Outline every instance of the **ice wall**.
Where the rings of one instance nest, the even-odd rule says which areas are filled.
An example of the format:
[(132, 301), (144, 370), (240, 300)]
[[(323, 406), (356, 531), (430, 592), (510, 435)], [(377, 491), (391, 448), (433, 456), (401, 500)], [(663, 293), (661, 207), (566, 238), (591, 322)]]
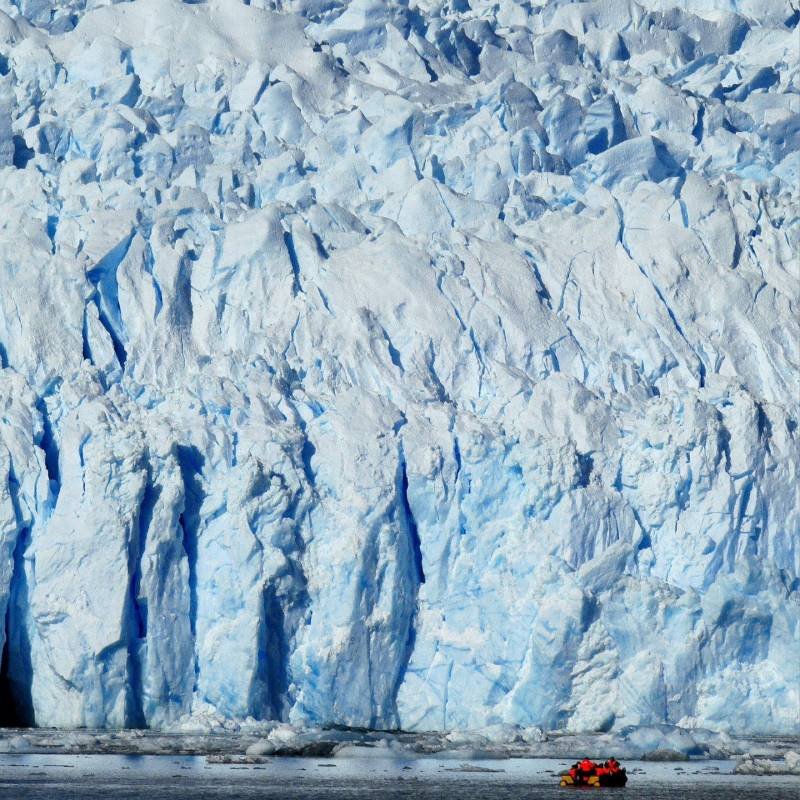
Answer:
[(666, 722), (748, 732), (797, 731), (800, 696), (800, 512), (798, 501), (798, 104), (797, 11), (781, 0), (535, 2), (332, 0), (0, 1), (0, 720), (55, 726), (165, 726), (201, 708), (229, 717), (436, 731), (506, 723), (581, 731)]

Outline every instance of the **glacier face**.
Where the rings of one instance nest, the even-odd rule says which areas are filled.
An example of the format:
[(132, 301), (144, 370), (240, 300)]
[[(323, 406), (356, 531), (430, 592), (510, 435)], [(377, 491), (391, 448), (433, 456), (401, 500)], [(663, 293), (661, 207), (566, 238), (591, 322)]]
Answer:
[(734, 731), (797, 731), (800, 694), (798, 403), (798, 15), (785, 0), (599, 0), (592, 2), (261, 0), (132, 0), (0, 0), (0, 621), (0, 720), (69, 727), (167, 726), (201, 708), (228, 717), (420, 730), (472, 729), (499, 723), (581, 731), (664, 722)]

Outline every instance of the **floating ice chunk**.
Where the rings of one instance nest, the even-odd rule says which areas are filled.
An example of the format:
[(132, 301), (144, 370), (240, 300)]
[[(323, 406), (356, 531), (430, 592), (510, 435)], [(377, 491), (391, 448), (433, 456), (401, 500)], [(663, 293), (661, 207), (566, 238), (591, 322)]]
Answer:
[(800, 754), (789, 750), (782, 759), (771, 759), (755, 757), (749, 754), (738, 760), (734, 770), (735, 774), (756, 775), (800, 775)]

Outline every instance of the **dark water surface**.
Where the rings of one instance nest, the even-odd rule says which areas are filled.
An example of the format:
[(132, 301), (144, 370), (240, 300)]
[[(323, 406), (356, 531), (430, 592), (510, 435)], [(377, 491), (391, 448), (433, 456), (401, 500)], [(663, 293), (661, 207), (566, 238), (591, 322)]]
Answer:
[[(228, 800), (240, 798), (295, 800), (418, 799), (493, 800), (564, 798), (579, 790), (558, 788), (556, 775), (567, 762), (542, 759), (462, 762), (431, 759), (404, 761), (396, 759), (273, 759), (261, 765), (207, 764), (204, 758), (165, 756), (25, 756), (1, 755), (0, 760), (0, 799), (26, 800)], [(800, 779), (732, 776), (732, 762), (696, 762), (680, 764), (629, 763), (631, 778), (627, 788), (600, 790), (619, 798), (648, 798), (652, 800), (745, 800), (763, 798), (773, 800), (800, 800)]]

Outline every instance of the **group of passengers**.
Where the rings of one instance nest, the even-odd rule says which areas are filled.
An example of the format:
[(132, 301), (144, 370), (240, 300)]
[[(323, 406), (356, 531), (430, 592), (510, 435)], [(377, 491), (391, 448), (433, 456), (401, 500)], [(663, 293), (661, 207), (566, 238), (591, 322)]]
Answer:
[(569, 775), (575, 780), (587, 780), (590, 776), (595, 775), (599, 777), (614, 775), (621, 770), (621, 765), (613, 756), (601, 764), (599, 764), (587, 758), (573, 764), (569, 771)]

